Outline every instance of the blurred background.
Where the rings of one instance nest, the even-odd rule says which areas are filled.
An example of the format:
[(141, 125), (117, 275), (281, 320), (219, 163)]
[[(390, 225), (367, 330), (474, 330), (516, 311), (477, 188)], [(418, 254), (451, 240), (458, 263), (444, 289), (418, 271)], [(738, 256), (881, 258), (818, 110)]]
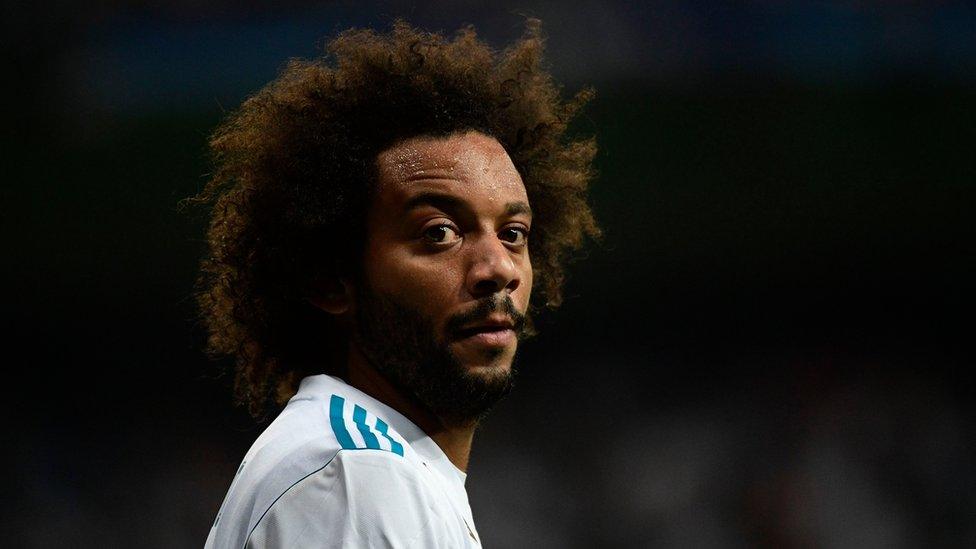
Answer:
[(588, 84), (599, 92), (574, 131), (597, 135), (601, 149), (592, 200), (607, 237), (574, 266), (563, 309), (541, 320), (542, 335), (522, 350), (520, 384), (477, 435), (467, 487), (485, 547), (976, 547), (976, 483), (972, 355), (976, 153), (976, 7), (952, 2), (615, 2), (282, 3), (260, 9), (227, 2), (58, 2), (4, 7), (2, 48), (11, 79), (4, 88), (3, 278), (9, 437), (13, 496), (3, 514), (5, 542), (17, 547), (200, 547), (244, 451), (263, 428), (231, 404), (230, 381), (204, 354), (191, 294), (207, 219), (203, 211), (178, 212), (177, 202), (199, 190), (207, 177), (206, 139), (220, 119), (277, 74), (289, 57), (316, 57), (329, 36), (355, 25), (387, 30), (394, 16), (447, 34), (469, 22), (498, 50), (522, 34), (524, 15), (542, 18), (551, 68), (567, 95)]

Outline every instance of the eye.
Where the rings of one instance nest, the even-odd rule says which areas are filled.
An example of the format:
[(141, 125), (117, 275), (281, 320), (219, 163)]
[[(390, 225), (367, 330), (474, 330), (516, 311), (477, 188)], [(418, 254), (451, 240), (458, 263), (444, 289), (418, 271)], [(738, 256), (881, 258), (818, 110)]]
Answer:
[(521, 227), (508, 227), (499, 232), (499, 238), (517, 246), (523, 246), (527, 244), (527, 240), (530, 232), (526, 229)]
[(433, 225), (425, 229), (423, 233), (423, 237), (426, 241), (437, 244), (444, 244), (453, 242), (461, 238), (457, 229), (451, 225), (445, 224), (441, 224)]

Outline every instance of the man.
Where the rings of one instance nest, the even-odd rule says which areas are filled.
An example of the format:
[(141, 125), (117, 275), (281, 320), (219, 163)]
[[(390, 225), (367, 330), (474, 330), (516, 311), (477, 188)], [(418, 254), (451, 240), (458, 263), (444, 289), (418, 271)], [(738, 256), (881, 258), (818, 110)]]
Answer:
[(524, 38), (497, 56), (467, 27), (451, 40), (396, 22), (388, 36), (361, 29), (344, 32), (327, 46), (334, 61), (292, 62), (281, 76), (249, 100), (215, 134), (211, 142), (217, 168), (198, 200), (214, 203), (208, 238), (212, 255), (204, 261), (199, 300), (209, 335), (209, 352), (236, 358), (235, 383), (239, 398), (258, 416), (285, 406), (246, 454), (208, 536), (207, 547), (456, 547), (481, 546), (464, 487), (473, 433), (486, 412), (512, 388), (517, 343), (533, 333), (530, 312), (541, 305), (558, 306), (565, 255), (599, 232), (585, 199), (595, 147), (593, 140), (565, 141), (568, 121), (591, 94), (588, 89), (565, 103), (541, 65), (542, 41), (537, 20), (530, 20)]

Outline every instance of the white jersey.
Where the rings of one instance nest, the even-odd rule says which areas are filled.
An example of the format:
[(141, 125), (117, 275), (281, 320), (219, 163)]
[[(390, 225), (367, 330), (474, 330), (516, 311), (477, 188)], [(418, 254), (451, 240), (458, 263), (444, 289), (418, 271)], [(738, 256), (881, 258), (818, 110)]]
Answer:
[(465, 474), (454, 466), (435, 442), (399, 412), (333, 376), (317, 375), (303, 378), (299, 390), (248, 451), (232, 483), (206, 541), (206, 549), (338, 547), (481, 547), (464, 486)]

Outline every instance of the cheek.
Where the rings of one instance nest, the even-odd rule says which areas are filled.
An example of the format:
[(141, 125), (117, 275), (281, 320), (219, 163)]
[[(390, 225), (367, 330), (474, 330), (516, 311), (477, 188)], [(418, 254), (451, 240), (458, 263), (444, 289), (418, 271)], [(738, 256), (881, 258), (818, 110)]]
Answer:
[(460, 287), (462, 278), (460, 269), (451, 263), (443, 261), (432, 261), (430, 257), (418, 256), (409, 251), (400, 249), (375, 250), (367, 264), (367, 275), (374, 289), (393, 296), (402, 302), (435, 318), (439, 318), (441, 309), (449, 308)]
[(531, 295), (534, 279), (534, 273), (531, 262), (527, 254), (524, 260), (524, 263), (520, 266), (522, 281), (518, 289), (518, 291), (522, 293), (527, 304)]

